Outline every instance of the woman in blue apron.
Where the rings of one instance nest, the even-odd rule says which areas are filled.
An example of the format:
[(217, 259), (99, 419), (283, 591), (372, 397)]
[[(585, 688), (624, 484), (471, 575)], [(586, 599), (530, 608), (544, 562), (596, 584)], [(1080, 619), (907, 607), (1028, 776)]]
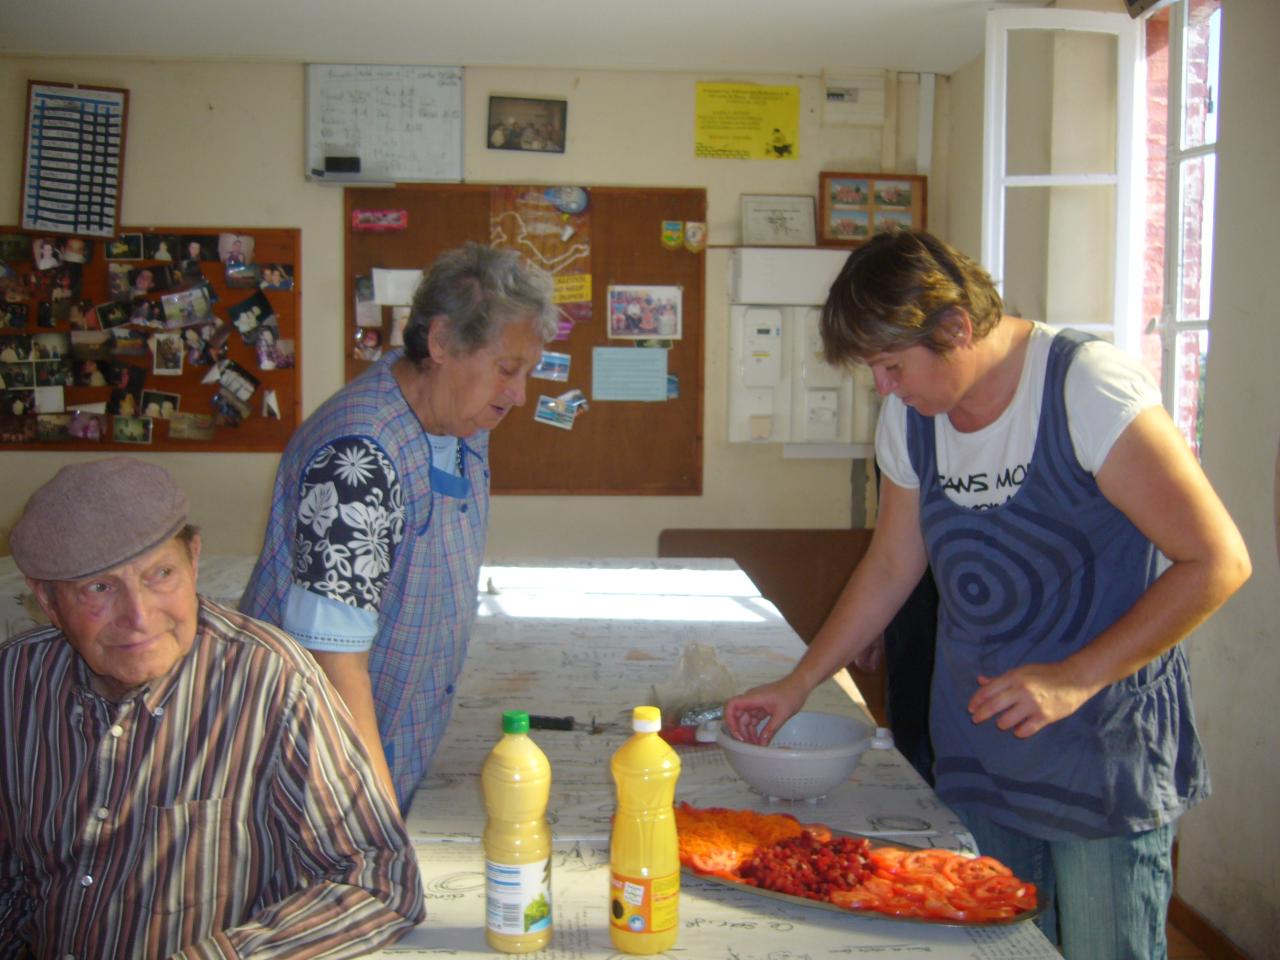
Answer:
[(405, 813), (447, 726), (475, 609), (477, 578), (485, 547), (489, 509), (488, 434), (513, 407), (524, 403), (526, 379), (557, 329), (550, 276), (509, 252), (472, 244), (440, 256), (420, 285), (404, 335), (404, 349), (389, 353), (319, 407), (292, 437), (279, 466), (263, 548), (240, 607), (244, 612), (283, 627), (311, 650), (348, 705), (383, 780)]
[(937, 793), (962, 817), (980, 847), (1038, 886), (1048, 908), (1038, 921), (1069, 958), (1163, 957), (1174, 821), (1209, 792), (1208, 776), (1192, 715), (1187, 661), (1178, 643), (1246, 581), (1251, 567), (1241, 536), (1160, 402), (1159, 392), (1138, 363), (1107, 343), (1006, 315), (994, 284), (980, 266), (927, 233), (902, 231), (877, 236), (850, 255), (825, 304), (821, 331), (827, 361), (868, 364), (883, 400), (875, 449), (882, 476), (880, 511), (871, 546), (801, 661), (787, 677), (730, 700), (725, 719), (739, 738), (763, 742), (802, 705), (812, 689), (874, 643), (929, 566), (938, 585), (939, 611), (929, 722)]

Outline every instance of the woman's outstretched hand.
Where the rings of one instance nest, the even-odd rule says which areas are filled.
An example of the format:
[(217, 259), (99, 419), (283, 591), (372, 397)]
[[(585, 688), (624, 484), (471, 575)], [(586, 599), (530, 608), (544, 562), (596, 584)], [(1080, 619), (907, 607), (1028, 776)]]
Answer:
[(732, 736), (745, 742), (759, 744), (768, 744), (781, 726), (802, 707), (806, 695), (786, 678), (754, 688), (727, 701), (724, 708), (724, 722)]

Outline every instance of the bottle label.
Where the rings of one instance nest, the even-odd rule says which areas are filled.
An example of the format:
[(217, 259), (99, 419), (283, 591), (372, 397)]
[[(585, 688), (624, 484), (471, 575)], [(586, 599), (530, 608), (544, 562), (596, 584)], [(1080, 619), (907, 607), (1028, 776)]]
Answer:
[(545, 929), (551, 926), (550, 858), (531, 863), (512, 865), (486, 860), (486, 922), (489, 930), (500, 935), (520, 935)]
[(660, 933), (676, 927), (678, 915), (679, 871), (665, 876), (653, 878), (637, 878), (611, 871), (610, 910), (610, 923), (616, 929), (633, 933)]

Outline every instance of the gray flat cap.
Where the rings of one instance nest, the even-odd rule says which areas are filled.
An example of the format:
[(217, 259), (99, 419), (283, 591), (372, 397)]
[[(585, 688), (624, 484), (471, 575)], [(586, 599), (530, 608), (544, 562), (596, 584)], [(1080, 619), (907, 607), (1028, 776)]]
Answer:
[(173, 538), (185, 525), (189, 508), (188, 497), (166, 469), (129, 457), (122, 456), (63, 467), (30, 497), (10, 537), (10, 548), (16, 565), (27, 576), (37, 580), (55, 581), (76, 580), (93, 576), (137, 558)]

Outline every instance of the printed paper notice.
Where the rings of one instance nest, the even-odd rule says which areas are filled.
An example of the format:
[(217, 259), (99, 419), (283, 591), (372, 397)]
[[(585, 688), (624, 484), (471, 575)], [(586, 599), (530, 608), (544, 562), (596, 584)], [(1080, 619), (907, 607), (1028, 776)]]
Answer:
[(667, 351), (626, 347), (622, 348), (595, 347), (592, 356), (592, 399), (599, 401), (661, 401), (667, 399)]
[(698, 83), (696, 93), (695, 156), (699, 158), (728, 159), (796, 159), (798, 155), (800, 96), (799, 87), (725, 83)]
[(414, 294), (422, 277), (422, 271), (414, 269), (387, 269), (374, 267), (372, 271), (374, 294), (374, 301), (379, 304), (396, 306), (411, 305)]

